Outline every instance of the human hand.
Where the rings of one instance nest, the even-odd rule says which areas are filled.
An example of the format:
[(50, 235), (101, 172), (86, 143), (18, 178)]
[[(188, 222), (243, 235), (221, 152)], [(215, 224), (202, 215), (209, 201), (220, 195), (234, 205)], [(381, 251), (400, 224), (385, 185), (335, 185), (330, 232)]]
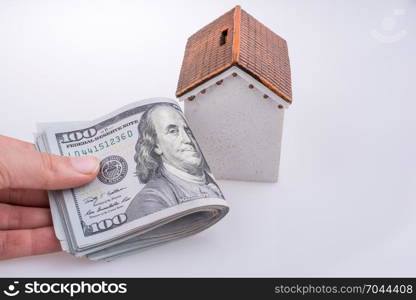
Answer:
[(0, 260), (24, 256), (42, 254), (61, 250), (60, 244), (55, 236), (48, 201), (47, 190), (66, 189), (83, 185), (93, 180), (97, 175), (99, 168), (99, 161), (94, 157), (64, 157), (38, 152), (32, 144), (0, 135)]

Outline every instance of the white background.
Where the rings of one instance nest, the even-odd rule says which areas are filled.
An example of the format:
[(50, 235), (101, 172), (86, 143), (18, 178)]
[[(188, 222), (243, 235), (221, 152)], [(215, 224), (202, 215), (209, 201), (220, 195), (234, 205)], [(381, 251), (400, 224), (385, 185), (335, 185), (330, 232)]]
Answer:
[[(292, 72), (294, 102), (285, 116), (280, 175), (278, 184), (220, 181), (222, 188), (231, 206), (230, 214), (215, 226), (196, 236), (109, 263), (93, 262), (60, 253), (0, 262), (0, 276), (313, 276), (416, 276), (416, 178), (415, 57), (416, 1), (238, 1), (33, 1), (1, 0), (0, 8), (0, 133), (32, 142), (36, 122), (87, 120), (96, 118), (134, 100), (159, 96), (174, 97), (175, 90), (187, 37), (237, 4), (288, 41)], [(393, 36), (394, 43), (385, 42)]]

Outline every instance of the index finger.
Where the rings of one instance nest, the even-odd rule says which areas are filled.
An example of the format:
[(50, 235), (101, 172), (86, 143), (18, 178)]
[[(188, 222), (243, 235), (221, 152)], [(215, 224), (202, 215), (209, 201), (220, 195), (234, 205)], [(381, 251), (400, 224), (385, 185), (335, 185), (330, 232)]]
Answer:
[(47, 191), (43, 190), (18, 189), (17, 189), (4, 189), (0, 191), (0, 202), (2, 203), (18, 205), (23, 206), (45, 207), (49, 207), (49, 203)]

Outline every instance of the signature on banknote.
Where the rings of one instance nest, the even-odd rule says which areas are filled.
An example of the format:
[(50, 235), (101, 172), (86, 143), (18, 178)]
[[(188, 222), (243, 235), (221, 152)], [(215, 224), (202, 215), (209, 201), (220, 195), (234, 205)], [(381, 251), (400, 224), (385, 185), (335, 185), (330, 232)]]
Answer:
[(120, 192), (128, 188), (126, 186), (121, 188), (117, 188), (100, 194), (96, 196), (90, 196), (85, 198), (81, 200), (84, 204), (88, 204), (88, 203), (92, 204), (92, 208), (91, 208), (84, 214), (90, 217), (95, 217), (103, 214), (115, 207), (119, 206), (119, 205), (128, 201), (132, 198), (124, 195), (123, 199), (121, 194), (120, 196)]

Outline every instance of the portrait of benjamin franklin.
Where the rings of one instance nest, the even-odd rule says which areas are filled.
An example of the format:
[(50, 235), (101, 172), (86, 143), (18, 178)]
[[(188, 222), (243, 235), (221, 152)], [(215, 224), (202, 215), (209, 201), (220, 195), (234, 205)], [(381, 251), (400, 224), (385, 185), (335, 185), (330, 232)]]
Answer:
[(225, 198), (215, 182), (207, 164), (179, 108), (169, 103), (158, 103), (153, 105), (143, 114), (138, 126), (139, 136), (135, 149), (136, 173), (140, 182), (146, 185), (132, 200), (126, 211), (127, 217), (130, 221), (185, 202), (203, 198)]

